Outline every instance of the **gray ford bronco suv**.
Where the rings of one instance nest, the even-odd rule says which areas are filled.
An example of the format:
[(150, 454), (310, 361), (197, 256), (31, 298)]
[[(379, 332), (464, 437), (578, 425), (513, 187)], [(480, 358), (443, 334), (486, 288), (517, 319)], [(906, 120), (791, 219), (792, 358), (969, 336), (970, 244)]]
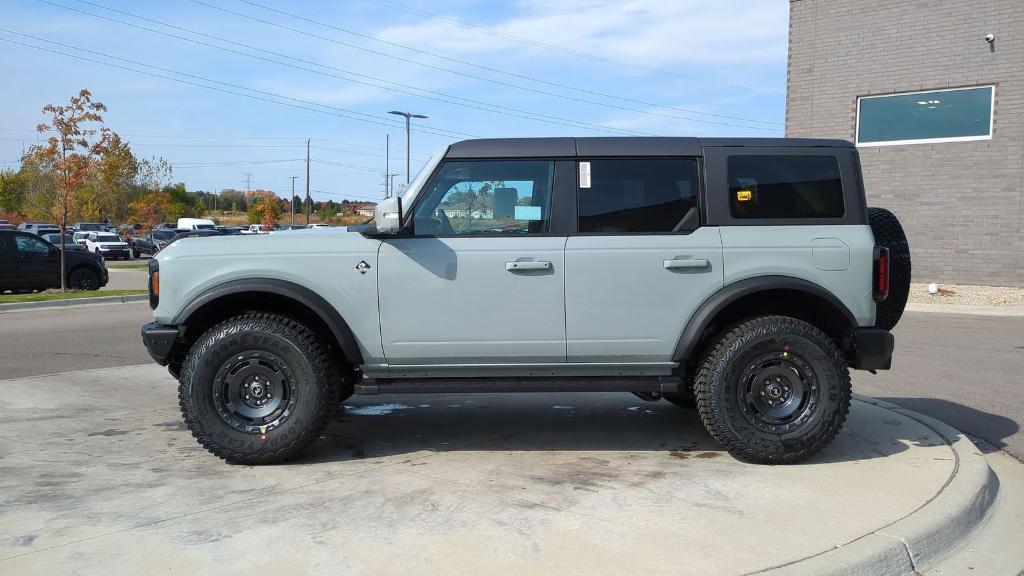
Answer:
[(294, 457), (322, 431), (341, 402), (353, 394), (464, 392), (620, 391), (695, 408), (710, 434), (739, 459), (761, 463), (792, 463), (826, 447), (843, 426), (851, 399), (850, 369), (888, 369), (894, 344), (890, 331), (903, 313), (910, 282), (909, 247), (894, 215), (866, 205), (857, 149), (846, 141), (794, 139), (614, 138), (473, 139), (455, 143), (430, 159), (403, 194), (380, 202), (374, 222), (344, 229), (285, 231), (268, 235), (185, 238), (160, 251), (149, 265), (150, 302), (156, 320), (142, 327), (142, 338), (152, 357), (178, 379), (180, 406), (186, 424), (203, 447), (232, 463), (275, 463)]

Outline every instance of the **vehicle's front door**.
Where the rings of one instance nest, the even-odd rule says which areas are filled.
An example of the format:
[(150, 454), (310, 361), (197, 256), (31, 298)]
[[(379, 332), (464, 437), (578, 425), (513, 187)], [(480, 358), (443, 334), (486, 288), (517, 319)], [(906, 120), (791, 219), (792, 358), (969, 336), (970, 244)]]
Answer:
[(440, 368), (448, 375), (458, 375), (460, 369), (476, 376), (509, 367), (565, 362), (564, 253), (566, 235), (551, 235), (551, 201), (555, 162), (544, 160), (445, 161), (411, 207), (411, 220), (403, 236), (382, 242), (378, 262), (380, 318), (383, 349), (393, 374), (421, 370), (428, 375)]
[(21, 287), (38, 288), (60, 287), (59, 275), (60, 265), (59, 252), (52, 250), (53, 246), (35, 235), (25, 234), (18, 234), (13, 237), (16, 253), (15, 274), (16, 280)]
[(566, 313), (568, 362), (614, 362), (639, 368), (646, 364), (661, 365), (670, 362), (682, 329), (698, 305), (723, 285), (723, 256), (718, 228), (701, 226), (699, 165), (695, 158), (649, 158), (581, 159), (578, 195), (578, 231), (566, 244)]

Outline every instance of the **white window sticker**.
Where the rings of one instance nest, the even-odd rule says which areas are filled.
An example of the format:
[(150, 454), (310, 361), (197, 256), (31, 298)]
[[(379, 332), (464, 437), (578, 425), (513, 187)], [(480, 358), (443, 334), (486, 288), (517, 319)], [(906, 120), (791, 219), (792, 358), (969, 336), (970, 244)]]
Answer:
[(537, 221), (542, 220), (542, 206), (515, 206), (514, 211), (514, 219), (518, 220)]
[(579, 167), (579, 187), (582, 189), (587, 189), (591, 187), (591, 167), (589, 162), (580, 162)]

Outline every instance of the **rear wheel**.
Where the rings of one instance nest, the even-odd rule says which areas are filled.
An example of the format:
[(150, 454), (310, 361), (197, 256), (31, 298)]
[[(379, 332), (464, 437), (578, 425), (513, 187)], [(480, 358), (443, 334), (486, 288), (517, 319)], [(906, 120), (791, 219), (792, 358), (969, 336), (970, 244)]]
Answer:
[(271, 464), (291, 459), (322, 432), (337, 406), (341, 385), (337, 366), (318, 337), (305, 326), (285, 316), (263, 313), (247, 313), (225, 321), (208, 330), (191, 348), (181, 369), (179, 381), (179, 403), (185, 421), (194, 436), (208, 451), (232, 463), (253, 464)]
[(868, 207), (869, 222), (876, 244), (888, 248), (890, 259), (889, 293), (887, 298), (876, 305), (876, 327), (890, 330), (895, 327), (901, 317), (908, 299), (911, 279), (911, 259), (909, 245), (904, 231), (896, 216), (891, 212), (882, 208)]
[(708, 432), (736, 457), (753, 463), (793, 463), (810, 457), (831, 442), (842, 427), (848, 413), (851, 396), (851, 383), (845, 359), (833, 340), (816, 327), (797, 319), (779, 316), (766, 316), (747, 321), (726, 332), (705, 354), (694, 383), (697, 409)]

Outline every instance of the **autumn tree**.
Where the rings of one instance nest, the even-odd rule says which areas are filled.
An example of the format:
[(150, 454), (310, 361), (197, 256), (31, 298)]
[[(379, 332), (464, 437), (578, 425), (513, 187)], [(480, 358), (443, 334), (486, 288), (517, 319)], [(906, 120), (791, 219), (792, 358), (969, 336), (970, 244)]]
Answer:
[(250, 224), (260, 223), (269, 229), (275, 225), (282, 211), (281, 204), (281, 200), (274, 194), (270, 192), (262, 190), (258, 190), (252, 195), (250, 207), (248, 213), (248, 220)]
[[(26, 200), (35, 210), (50, 217), (59, 225), (61, 234), (65, 234), (69, 220), (77, 211), (79, 202), (87, 184), (93, 181), (99, 168), (99, 161), (108, 149), (114, 135), (104, 124), (100, 113), (108, 110), (101, 102), (93, 102), (91, 93), (86, 89), (82, 89), (77, 96), (71, 97), (68, 105), (47, 104), (41, 111), (50, 117), (49, 123), (39, 124), (36, 129), (41, 133), (56, 133), (47, 139), (46, 144), (34, 147), (29, 153), (30, 158), (52, 176), (52, 186), (39, 186), (29, 190)], [(60, 243), (61, 275), (61, 289), (66, 291), (66, 268), (64, 243)]]

